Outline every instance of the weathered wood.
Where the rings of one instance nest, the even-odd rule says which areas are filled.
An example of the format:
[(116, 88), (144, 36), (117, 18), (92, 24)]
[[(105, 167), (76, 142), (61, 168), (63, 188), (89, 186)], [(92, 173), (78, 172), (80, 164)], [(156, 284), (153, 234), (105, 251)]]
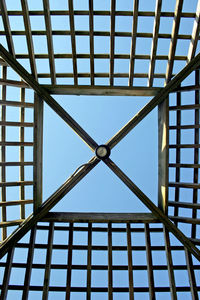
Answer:
[(14, 251), (14, 247), (11, 247), (11, 248), (8, 253), (6, 264), (6, 267), (4, 272), (3, 285), (4, 289), (3, 287), (1, 294), (1, 298), (2, 300), (6, 300), (7, 298), (8, 289), (10, 277), (12, 264), (13, 260)]
[(7, 206), (19, 205), (24, 204), (32, 204), (33, 202), (33, 200), (25, 200), (21, 199), (23, 200), (15, 200), (3, 202), (0, 202), (0, 207)]
[(190, 252), (189, 253), (187, 249), (185, 249), (185, 253), (187, 266), (188, 271), (189, 279), (191, 290), (192, 299), (195, 300), (199, 298), (198, 295), (198, 293), (197, 288), (195, 275), (193, 265), (192, 256)]
[[(90, 66), (91, 80), (91, 84), (93, 87), (95, 82), (94, 79), (94, 39), (93, 30), (94, 32), (93, 17), (94, 12), (93, 9), (93, 0), (89, 0), (89, 19), (90, 35), (90, 54), (88, 58), (90, 58)], [(78, 59), (78, 54), (77, 57)]]
[(168, 150), (169, 144), (169, 113), (168, 108), (169, 104), (169, 100), (167, 97), (167, 99), (158, 105), (158, 206), (166, 215), (167, 211), (168, 191), (168, 170), (169, 152), (169, 148)]
[[(20, 127), (19, 130), (19, 139), (21, 143), (24, 143), (25, 139), (25, 132), (24, 127)], [(20, 166), (19, 179), (22, 182), (26, 181), (25, 180), (24, 165), (23, 164)], [(24, 150), (24, 146), (21, 146), (19, 149), (19, 156), (20, 162), (24, 163), (24, 155), (25, 157)], [(25, 119), (25, 109), (26, 108), (22, 107), (20, 109), (20, 122), (23, 123), (24, 123)], [(20, 217), (21, 219), (25, 219), (25, 206), (23, 203), (20, 207)], [(20, 91), (20, 100), (23, 104), (25, 101), (25, 90), (23, 87)], [(25, 190), (24, 185), (21, 185), (20, 188), (20, 199), (25, 199)]]
[(113, 273), (112, 262), (112, 224), (110, 223), (108, 223), (108, 300), (112, 300), (113, 298)]
[(127, 223), (127, 243), (128, 259), (128, 265), (129, 281), (129, 300), (134, 300), (134, 295), (133, 278), (133, 269), (132, 252), (131, 235), (130, 225), (131, 224)]
[(5, 106), (21, 107), (26, 107), (33, 108), (34, 106), (34, 104), (32, 103), (26, 102), (24, 103), (16, 101), (9, 101), (1, 100), (0, 103), (0, 105)]
[(187, 61), (189, 62), (195, 55), (196, 50), (197, 46), (198, 39), (199, 39), (200, 21), (200, 1), (198, 0), (196, 11), (196, 14), (193, 27), (192, 34), (192, 35), (188, 52)]
[(67, 268), (67, 275), (66, 292), (66, 300), (70, 300), (71, 284), (71, 280), (72, 272), (71, 267), (72, 269), (72, 255), (73, 239), (73, 223), (70, 223), (69, 233), (68, 244), (68, 251)]
[(144, 204), (153, 213), (166, 227), (170, 232), (172, 232), (179, 241), (200, 261), (200, 252), (197, 248), (170, 220), (149, 198), (125, 175), (119, 167), (117, 167), (115, 163), (109, 159), (103, 160), (106, 164), (124, 183)]
[(108, 222), (117, 223), (130, 223), (128, 222), (135, 223), (150, 223), (159, 222), (159, 220), (151, 213), (80, 213), (72, 212), (68, 213), (64, 212), (50, 212), (45, 215), (45, 217), (41, 220), (45, 222), (51, 221), (58, 222), (69, 222), (98, 223), (110, 223)]
[(16, 87), (26, 88), (30, 88), (28, 84), (23, 81), (12, 80), (1, 78), (0, 81), (0, 85), (1, 85), (5, 86), (4, 85)]
[(133, 84), (134, 71), (135, 61), (136, 43), (137, 32), (138, 14), (139, 2), (138, 0), (134, 0), (133, 15), (132, 35), (131, 46), (130, 58), (129, 71), (129, 86), (132, 86)]
[(114, 80), (113, 76), (114, 72), (114, 60), (115, 42), (115, 16), (116, 4), (116, 0), (111, 0), (111, 8), (110, 25), (110, 75), (109, 73), (110, 81), (110, 86), (113, 86), (114, 84)]
[(149, 286), (149, 299), (155, 300), (155, 287), (154, 282), (153, 265), (152, 257), (151, 246), (151, 242), (149, 228), (149, 224), (145, 224), (145, 235), (146, 247), (147, 265), (148, 278)]
[(87, 260), (87, 300), (91, 300), (91, 277), (92, 261), (92, 225), (90, 222), (88, 225), (88, 243)]
[(35, 105), (34, 112), (34, 156), (33, 178), (34, 184), (33, 189), (34, 209), (34, 213), (42, 203), (43, 180), (43, 103), (42, 99), (38, 97), (36, 93), (35, 92), (34, 99), (34, 107)]
[(185, 208), (200, 209), (200, 204), (195, 203), (183, 202), (179, 201), (179, 202), (172, 201), (168, 201), (168, 205), (171, 206), (177, 206)]
[(150, 88), (153, 84), (153, 78), (155, 66), (156, 56), (157, 49), (158, 37), (160, 22), (161, 8), (162, 4), (162, 0), (157, 0), (156, 3), (155, 16), (153, 32), (153, 36), (151, 50), (151, 55), (149, 69), (148, 81), (148, 85)]

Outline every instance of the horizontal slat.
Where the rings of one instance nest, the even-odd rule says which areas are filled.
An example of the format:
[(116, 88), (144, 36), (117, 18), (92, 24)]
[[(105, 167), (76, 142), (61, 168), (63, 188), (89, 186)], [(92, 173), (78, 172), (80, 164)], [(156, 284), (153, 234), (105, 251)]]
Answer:
[(151, 213), (98, 213), (63, 213), (49, 212), (42, 220), (42, 221), (47, 222), (49, 221), (54, 222), (83, 222), (104, 223), (109, 223), (107, 222), (119, 223), (123, 222), (125, 223), (129, 222), (138, 223), (143, 222), (141, 223), (152, 222), (158, 222), (158, 219)]
[(175, 182), (169, 182), (169, 187), (176, 187), (189, 188), (198, 189), (200, 188), (200, 184), (191, 183)]
[(34, 104), (32, 103), (26, 102), (10, 101), (0, 100), (0, 105), (12, 106), (17, 107), (24, 107), (33, 108), (34, 106)]
[(176, 125), (178, 126), (169, 126), (170, 131), (171, 130), (184, 129), (182, 130), (189, 129), (194, 129), (198, 128), (196, 129), (200, 128), (200, 125), (178, 125), (180, 126)]
[(12, 86), (15, 87), (26, 88), (30, 88), (28, 84), (22, 81), (8, 80), (9, 79), (3, 80), (5, 79), (0, 79), (0, 85)]
[(170, 216), (168, 217), (173, 221), (184, 223), (196, 224), (200, 224), (200, 219), (195, 218), (197, 219), (186, 217)]
[(185, 164), (175, 163), (171, 163), (167, 166), (171, 167), (180, 168), (200, 168), (200, 164)]
[(17, 205), (32, 204), (33, 202), (33, 200), (12, 200), (14, 201), (10, 201), (0, 202), (0, 207), (5, 206), (12, 206)]
[(0, 222), (0, 228), (14, 226), (20, 225), (24, 220), (23, 219), (19, 219), (19, 220), (8, 221), (4, 222)]
[(34, 123), (24, 122), (14, 122), (0, 121), (0, 126), (10, 126), (25, 127), (33, 127), (34, 125)]
[(169, 110), (189, 110), (196, 109), (200, 109), (200, 104), (194, 104), (192, 105), (188, 105), (174, 106), (169, 106)]
[(0, 142), (0, 146), (32, 146), (35, 144), (32, 142), (9, 142), (5, 141), (7, 142)]
[(200, 144), (172, 144), (168, 146), (170, 147), (168, 148), (200, 148)]
[(0, 182), (0, 187), (7, 186), (5, 187), (14, 186), (22, 186), (29, 185), (33, 185), (33, 181), (21, 181), (17, 182)]
[(200, 204), (185, 202), (177, 201), (179, 202), (172, 201), (168, 201), (168, 205), (170, 206), (177, 207), (189, 208), (194, 209), (200, 209)]
[(29, 161), (31, 162), (0, 162), (0, 166), (29, 166), (33, 165), (33, 162)]

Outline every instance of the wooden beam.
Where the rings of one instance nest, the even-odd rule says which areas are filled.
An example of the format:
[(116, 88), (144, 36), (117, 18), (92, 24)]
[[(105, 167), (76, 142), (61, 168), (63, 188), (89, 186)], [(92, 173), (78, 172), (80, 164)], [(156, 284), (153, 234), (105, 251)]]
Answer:
[(79, 85), (78, 87), (67, 85), (58, 85), (54, 86), (50, 85), (40, 85), (43, 87), (50, 93), (48, 94), (65, 95), (97, 95), (122, 96), (154, 96), (162, 89), (160, 88), (154, 87), (150, 88), (146, 87), (136, 87), (114, 86), (83, 86)]
[(95, 157), (94, 157), (78, 171), (72, 176), (69, 177), (67, 181), (50, 196), (38, 209), (35, 213), (30, 215), (5, 241), (1, 243), (0, 248), (0, 258), (4, 256), (4, 255), (19, 239), (23, 237), (25, 233), (29, 230), (40, 220), (49, 212), (49, 210), (57, 204), (59, 200), (63, 198), (74, 186), (94, 168), (99, 162), (99, 160)]
[(0, 7), (3, 21), (5, 32), (5, 34), (9, 51), (12, 56), (15, 57), (14, 43), (13, 42), (12, 35), (11, 31), (10, 24), (8, 16), (6, 4), (5, 0), (1, 0), (0, 3)]
[(95, 82), (94, 79), (94, 37), (93, 33), (94, 29), (93, 20), (93, 0), (89, 0), (89, 19), (90, 35), (90, 52), (89, 56), (90, 60), (90, 68), (91, 80), (91, 84), (93, 87)]
[(157, 94), (153, 99), (136, 114), (124, 127), (107, 142), (107, 144), (111, 149), (123, 139), (140, 121), (144, 119), (144, 117), (150, 113), (156, 106), (167, 98), (170, 92), (171, 92), (194, 70), (200, 65), (200, 54), (198, 54), (195, 58), (180, 71), (163, 89), (159, 92)]
[(108, 226), (108, 300), (113, 300), (113, 274), (112, 257), (112, 225), (109, 221)]
[(134, 184), (122, 171), (119, 167), (117, 167), (115, 163), (108, 158), (104, 160), (105, 163), (124, 183), (142, 202), (166, 227), (170, 232), (172, 232), (179, 241), (196, 257), (199, 262), (200, 260), (200, 252), (198, 248), (179, 230), (163, 212)]
[(176, 48), (178, 36), (179, 27), (181, 18), (182, 7), (183, 5), (183, 0), (176, 0), (176, 4), (175, 8), (173, 25), (172, 30), (170, 45), (168, 58), (168, 62), (166, 72), (166, 83), (167, 83), (171, 80), (174, 62), (174, 60)]
[(196, 50), (199, 37), (200, 23), (200, 0), (198, 0), (196, 11), (196, 15), (195, 18), (192, 33), (192, 35), (189, 47), (187, 59), (187, 62), (190, 62), (191, 60), (195, 55)]
[(43, 0), (44, 12), (45, 21), (46, 29), (47, 43), (48, 47), (49, 61), (51, 78), (51, 82), (53, 85), (56, 84), (56, 72), (55, 68), (54, 51), (53, 45), (52, 30), (50, 13), (49, 0)]
[(134, 0), (133, 15), (133, 19), (132, 34), (131, 47), (130, 56), (129, 73), (129, 86), (131, 86), (133, 85), (134, 69), (135, 61), (136, 43), (137, 30), (138, 16), (139, 0)]
[(109, 73), (110, 81), (110, 86), (113, 86), (114, 84), (114, 80), (113, 76), (114, 72), (114, 64), (115, 40), (115, 16), (116, 4), (116, 0), (111, 0), (111, 8), (110, 25), (110, 75)]
[(31, 27), (29, 14), (29, 10), (27, 0), (21, 0), (21, 4), (22, 8), (24, 23), (25, 31), (27, 43), (27, 45), (29, 56), (31, 71), (33, 76), (37, 81), (37, 71), (35, 59), (34, 47), (33, 43)]
[(33, 177), (34, 185), (33, 190), (34, 208), (34, 212), (37, 210), (42, 203), (43, 181), (43, 103), (42, 99), (39, 98), (35, 92), (34, 99), (34, 107), (35, 105), (34, 114), (34, 150), (33, 148), (34, 154), (34, 158)]
[(50, 95), (23, 67), (14, 59), (2, 45), (0, 45), (0, 54), (9, 65), (21, 76), (23, 80), (27, 82), (32, 88), (50, 107), (69, 125), (83, 140), (90, 148), (94, 151), (98, 145), (97, 144), (81, 127), (54, 99)]
[(169, 152), (169, 148), (168, 150), (169, 144), (169, 113), (168, 108), (169, 104), (169, 100), (168, 97), (165, 101), (161, 102), (158, 106), (158, 206), (165, 214), (167, 213), (168, 191), (168, 172)]
[[(25, 174), (24, 165), (22, 164), (19, 169), (19, 179), (21, 182), (25, 181)], [(24, 127), (20, 127), (19, 130), (19, 141), (22, 143), (24, 143), (25, 139), (25, 131)], [(24, 162), (25, 153), (24, 152), (24, 146), (21, 146), (19, 149), (19, 158), (20, 162)], [(20, 122), (24, 123), (25, 119), (25, 109), (23, 106), (19, 108), (20, 114)], [(20, 217), (21, 219), (25, 219), (25, 205), (22, 203), (20, 207)], [(20, 200), (25, 199), (25, 189), (24, 185), (21, 185), (19, 189), (20, 189)], [(20, 102), (24, 103), (25, 101), (25, 88), (21, 88), (23, 89), (20, 89)]]
[(147, 266), (148, 277), (149, 289), (149, 299), (156, 299), (155, 296), (155, 289), (154, 278), (153, 267), (153, 263), (151, 247), (151, 242), (150, 233), (149, 224), (145, 224), (145, 234), (146, 248)]
[(74, 22), (74, 15), (73, 2), (72, 0), (68, 0), (69, 14), (70, 27), (71, 43), (72, 49), (73, 67), (73, 68), (74, 86), (78, 85), (77, 65), (76, 50), (76, 40), (75, 35), (76, 37)]
[(8, 290), (10, 277), (13, 260), (14, 252), (14, 247), (10, 247), (12, 248), (9, 250), (6, 262), (6, 267), (4, 273), (3, 283), (3, 287), (1, 295), (1, 299), (4, 300), (8, 299), (7, 298), (7, 296)]
[(162, 4), (162, 0), (157, 0), (156, 3), (155, 15), (153, 32), (153, 36), (151, 50), (151, 55), (149, 68), (148, 81), (148, 86), (151, 87), (152, 87), (153, 83), (153, 78), (155, 66), (156, 56), (157, 49), (158, 37), (160, 22), (161, 8)]
[(133, 277), (133, 266), (132, 251), (131, 234), (131, 230), (130, 225), (131, 224), (127, 223), (127, 228), (126, 226), (127, 234), (127, 249), (128, 261), (128, 265), (129, 281), (129, 298), (130, 300), (134, 300), (134, 294)]
[(155, 223), (160, 221), (151, 213), (80, 213), (72, 212), (68, 213), (62, 212), (48, 212), (41, 221), (46, 222), (58, 222), (87, 223), (106, 223), (110, 222), (115, 223), (122, 223), (120, 222), (127, 223)]

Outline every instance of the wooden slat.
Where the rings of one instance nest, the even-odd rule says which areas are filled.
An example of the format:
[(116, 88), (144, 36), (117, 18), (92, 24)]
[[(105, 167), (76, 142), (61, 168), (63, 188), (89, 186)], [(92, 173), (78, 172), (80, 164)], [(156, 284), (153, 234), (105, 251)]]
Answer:
[(172, 110), (187, 110), (200, 109), (200, 105), (198, 104), (194, 104), (190, 105), (182, 105), (170, 106), (169, 108), (170, 112)]
[(13, 260), (14, 251), (14, 247), (13, 247), (9, 250), (7, 258), (6, 265), (4, 273), (3, 284), (3, 288), (1, 294), (1, 300), (6, 300), (7, 298), (8, 289), (10, 277), (12, 264)]
[(175, 53), (176, 49), (178, 34), (180, 22), (182, 9), (183, 4), (183, 0), (176, 0), (176, 4), (175, 8), (173, 25), (172, 27), (172, 31), (170, 45), (168, 58), (168, 62), (166, 72), (166, 83), (167, 83), (171, 80), (173, 68), (174, 62)]
[(34, 207), (34, 213), (38, 209), (42, 202), (43, 180), (43, 102), (41, 98), (35, 93), (34, 98), (34, 103), (35, 107), (34, 112), (34, 125), (35, 123), (34, 130), (34, 162), (33, 175), (34, 187), (33, 191)]
[(16, 227), (17, 226), (21, 224), (24, 220), (25, 219), (21, 219), (17, 220), (18, 219), (11, 221), (0, 222), (0, 228), (2, 228), (2, 229), (7, 227), (14, 226)]
[(199, 218), (195, 218), (195, 219), (190, 217), (186, 217), (174, 216), (169, 216), (170, 219), (175, 222), (186, 223), (193, 224), (197, 225), (195, 224), (200, 224), (200, 220)]
[(23, 291), (22, 300), (28, 300), (29, 291), (31, 275), (33, 260), (34, 253), (34, 249), (36, 234), (36, 226), (34, 226), (31, 230), (29, 245), (28, 255), (27, 258), (26, 269), (24, 283), (24, 287)]
[(117, 223), (130, 223), (128, 222), (135, 223), (152, 223), (159, 222), (157, 218), (151, 213), (76, 213), (72, 212), (68, 213), (64, 212), (50, 212), (45, 215), (45, 216), (42, 220), (42, 221), (47, 222), (51, 220), (51, 221), (58, 222), (69, 222), (98, 223), (110, 223), (108, 222)]
[(21, 4), (22, 8), (24, 23), (25, 31), (27, 43), (27, 45), (29, 56), (31, 71), (32, 74), (35, 79), (37, 80), (37, 71), (35, 59), (34, 48), (32, 36), (30, 20), (29, 14), (29, 10), (27, 0), (21, 0)]
[(0, 45), (0, 54), (19, 75), (30, 85), (33, 89), (55, 112), (73, 129), (85, 142), (90, 148), (94, 151), (98, 145), (97, 144), (81, 127), (51, 96), (42, 86), (38, 84), (30, 74), (12, 57), (2, 45)]
[(29, 185), (33, 185), (33, 181), (16, 181), (14, 182), (0, 182), (0, 187), (19, 186)]
[(128, 259), (128, 264), (129, 280), (129, 300), (134, 300), (134, 295), (133, 278), (133, 268), (132, 253), (131, 236), (130, 224), (128, 222), (127, 224), (127, 243)]
[(33, 165), (33, 162), (29, 161), (31, 162), (27, 161), (29, 162), (0, 162), (0, 167), (5, 166), (20, 166), (24, 165), (25, 166), (29, 166)]
[(49, 0), (43, 0), (44, 10), (45, 23), (46, 27), (47, 43), (48, 47), (49, 61), (51, 78), (51, 82), (53, 85), (56, 84), (56, 77), (55, 72), (56, 74), (55, 68), (54, 51), (53, 47), (52, 30), (50, 13)]
[(148, 85), (150, 88), (153, 84), (153, 78), (155, 66), (156, 56), (157, 49), (158, 37), (160, 22), (161, 8), (162, 4), (162, 0), (157, 0), (156, 3), (155, 16), (153, 32), (153, 36), (151, 50), (151, 54), (149, 70), (148, 81)]
[[(1, 160), (4, 164), (6, 161), (6, 147), (3, 145), (2, 144), (1, 151)], [(4, 143), (6, 139), (6, 128), (7, 127), (3, 126), (1, 128), (1, 141)], [(3, 100), (6, 104), (6, 86), (3, 86), (1, 92), (1, 99), (0, 104)], [(1, 111), (1, 121), (4, 122), (5, 122), (6, 118), (6, 106), (2, 106)], [(5, 166), (2, 166), (1, 169), (1, 181), (4, 182), (6, 181), (6, 170)], [(6, 207), (2, 207), (1, 212), (1, 220), (2, 222), (6, 222), (7, 218), (6, 217)], [(1, 201), (5, 203), (6, 203), (6, 187), (2, 187), (1, 194)], [(5, 79), (7, 78), (7, 67), (5, 66), (3, 66), (2, 71), (2, 78)], [(5, 226), (2, 230), (2, 240), (4, 240), (7, 236), (7, 230)]]
[(167, 99), (158, 105), (158, 207), (165, 213), (167, 213), (168, 190), (168, 171), (169, 151), (168, 147), (169, 143), (169, 129), (168, 131), (169, 123), (169, 112), (168, 110), (169, 100), (167, 97)]
[(192, 299), (195, 300), (199, 298), (198, 295), (198, 293), (197, 288), (195, 275), (193, 265), (192, 257), (191, 252), (190, 254), (186, 248), (185, 250), (186, 260), (188, 272), (190, 285), (191, 291)]
[[(25, 180), (25, 171), (23, 163), (20, 167), (20, 170), (19, 179), (22, 182), (26, 181)], [(20, 127), (19, 138), (20, 142), (23, 143), (25, 142), (25, 131), (24, 127)], [(19, 158), (20, 162), (24, 162), (25, 153), (24, 152), (24, 146), (21, 146), (19, 149)], [(25, 109), (26, 108), (22, 107), (20, 109), (20, 122), (24, 123), (25, 119)], [(25, 219), (25, 206), (23, 203), (20, 207), (20, 217), (21, 219)], [(25, 101), (25, 90), (23, 87), (20, 91), (20, 100), (23, 104)], [(21, 186), (20, 187), (20, 200), (23, 199), (25, 199), (25, 189), (23, 185)]]
[(193, 245), (189, 239), (178, 229), (162, 211), (144, 194), (122, 171), (112, 160), (108, 158), (109, 159), (103, 160), (106, 164), (124, 183), (142, 202), (155, 216), (157, 216), (170, 232), (172, 232), (181, 243), (200, 261), (200, 252), (195, 245)]
[(27, 85), (28, 84), (23, 81), (12, 80), (1, 78), (0, 81), (0, 85), (4, 85), (16, 87), (27, 88), (31, 88)]
[(0, 105), (5, 106), (21, 107), (25, 107), (32, 108), (34, 107), (34, 104), (32, 103), (26, 102), (24, 103), (16, 101), (9, 101), (1, 100), (0, 103)]
[(114, 82), (113, 76), (114, 72), (114, 61), (115, 43), (115, 16), (116, 4), (116, 0), (111, 0), (111, 8), (110, 25), (110, 77), (110, 86), (113, 86)]
[(112, 271), (113, 273), (112, 264), (112, 224), (110, 223), (108, 223), (108, 300), (112, 300), (113, 298), (113, 276)]
[(33, 142), (17, 142), (11, 141), (13, 142), (6, 141), (4, 142), (0, 142), (0, 146), (33, 146)]
[(169, 126), (169, 130), (184, 129), (184, 130), (187, 129), (195, 129), (198, 128), (196, 129), (200, 128), (200, 125), (178, 125), (180, 126), (176, 125), (174, 126)]
[(72, 269), (71, 270), (72, 264), (72, 255), (73, 239), (73, 223), (70, 223), (69, 233), (68, 244), (68, 253), (67, 270), (67, 276), (66, 293), (66, 300), (70, 300), (71, 285)]
[(33, 200), (11, 200), (13, 201), (0, 202), (0, 207), (3, 206), (1, 207), (6, 206), (11, 206), (25, 204), (32, 204), (33, 202)]
[(198, 0), (196, 11), (196, 14), (193, 27), (191, 40), (190, 43), (188, 52), (187, 61), (189, 62), (195, 55), (196, 50), (199, 37), (200, 23), (200, 0)]
[(173, 167), (188, 168), (200, 168), (200, 164), (179, 164), (173, 163), (175, 164), (171, 163), (170, 162), (169, 167)]
[(137, 28), (138, 18), (138, 14), (139, 2), (138, 0), (134, 0), (133, 15), (133, 19), (132, 36), (131, 46), (130, 57), (129, 74), (129, 86), (132, 86), (133, 84), (134, 69), (135, 61), (136, 43)]
[(53, 242), (54, 230), (54, 223), (51, 222), (49, 227), (48, 242), (47, 251), (46, 260), (45, 271), (43, 287), (43, 292), (42, 299), (44, 300), (48, 299), (49, 286), (50, 278), (51, 267), (52, 253)]
[(10, 24), (7, 12), (7, 8), (6, 5), (5, 0), (1, 0), (0, 3), (0, 7), (3, 21), (6, 37), (8, 47), (9, 51), (14, 58), (15, 56), (14, 44), (13, 41), (11, 31)]
[(149, 288), (149, 295), (150, 299), (155, 299), (155, 289), (154, 282), (153, 265), (152, 257), (151, 246), (151, 241), (150, 237), (149, 224), (145, 224), (145, 235), (146, 247), (147, 265), (148, 276)]
[(178, 182), (169, 182), (169, 186), (172, 187), (181, 188), (179, 187), (186, 188), (200, 189), (200, 185), (196, 183), (192, 183)]
[(87, 260), (87, 300), (91, 300), (91, 273), (92, 257), (92, 225), (90, 222), (88, 225), (88, 243)]
[[(25, 127), (33, 127), (34, 125), (33, 123), (29, 122), (20, 122), (22, 121), (18, 122), (14, 122), (4, 121), (0, 121), (0, 126), (10, 126)], [(23, 106), (24, 105), (20, 106), (23, 107)]]
[[(199, 173), (197, 168), (194, 168), (193, 173), (193, 180), (194, 184), (198, 184), (199, 182)], [(199, 125), (200, 123), (200, 118), (199, 109), (195, 109), (194, 118), (194, 123), (195, 125)], [(194, 144), (199, 146), (199, 141), (200, 143), (199, 136), (199, 129), (197, 128), (195, 128), (194, 133)], [(196, 147), (194, 150), (194, 164), (198, 164), (199, 160), (199, 147)], [(198, 191), (197, 189), (193, 189), (193, 203), (196, 204), (198, 203)], [(196, 238), (196, 231), (197, 229), (195, 225), (192, 225), (191, 236), (192, 238)], [(200, 102), (199, 97), (199, 91), (196, 90), (195, 93), (195, 103), (197, 106)], [(199, 70), (196, 70), (195, 73), (195, 84), (199, 84), (199, 79), (200, 81), (199, 74)], [(193, 210), (192, 213), (192, 218), (197, 218), (197, 210)]]
[(165, 248), (166, 256), (167, 260), (167, 264), (169, 280), (170, 288), (171, 298), (175, 300), (177, 299), (176, 288), (174, 272), (174, 267), (172, 257), (171, 248), (170, 243), (169, 232), (164, 225), (164, 230)]
[(171, 206), (175, 207), (176, 206), (182, 207), (184, 208), (199, 209), (200, 209), (200, 202), (199, 204), (195, 203), (184, 202), (178, 201), (180, 202), (168, 201), (168, 205)]
[(177, 144), (179, 145), (175, 144), (173, 144), (169, 145), (169, 148), (176, 149), (178, 149), (176, 151), (181, 148), (186, 148), (184, 149), (192, 148), (196, 149), (200, 148), (200, 145), (198, 144)]
[[(91, 82), (91, 86), (94, 86), (95, 81), (94, 80), (94, 37), (93, 33), (94, 29), (93, 20), (93, 13), (94, 15), (93, 8), (93, 0), (89, 0), (89, 19), (90, 35), (90, 56), (89, 54), (90, 62), (90, 66)], [(78, 58), (78, 55), (77, 56)]]
[(73, 65), (73, 69), (74, 85), (78, 85), (77, 67), (76, 52), (76, 41), (75, 34), (74, 19), (74, 15), (73, 2), (72, 0), (68, 0), (69, 13), (70, 27), (71, 41), (72, 49)]

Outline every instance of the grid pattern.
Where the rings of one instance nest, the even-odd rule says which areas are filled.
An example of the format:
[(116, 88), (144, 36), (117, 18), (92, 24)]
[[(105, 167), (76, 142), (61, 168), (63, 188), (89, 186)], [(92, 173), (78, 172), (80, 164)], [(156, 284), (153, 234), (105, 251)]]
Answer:
[(34, 106), (34, 95), (33, 91), (27, 89), (25, 84), (24, 87), (17, 87), (17, 81), (12, 78), (16, 78), (16, 74), (5, 65), (1, 67), (2, 71), (1, 82), (2, 87), (0, 104), (1, 110), (1, 119), (0, 123), (1, 129), (1, 139), (0, 143), (1, 149), (1, 160), (0, 164), (1, 172), (1, 181), (0, 185), (1, 191), (1, 200), (0, 204), (1, 212), (1, 220), (0, 224), (1, 230), (1, 239), (4, 240), (13, 230), (17, 226), (32, 212), (33, 194), (33, 134), (34, 122), (33, 118)]
[(58, 5), (52, 0), (37, 1), (37, 6), (30, 1), (25, 0), (12, 2), (1, 0), (1, 15), (2, 19), (0, 33), (2, 43), (16, 59), (20, 61), (32, 75), (42, 83), (53, 86), (60, 85), (125, 86), (129, 87), (136, 86), (161, 87), (170, 80), (172, 76), (181, 70), (194, 56), (198, 47), (199, 31), (199, 20), (200, 6), (197, 0), (190, 2), (190, 8), (188, 12), (183, 0), (173, 1), (173, 8), (171, 2), (159, 0), (146, 2), (137, 0), (123, 2), (118, 0), (100, 2), (96, 0), (84, 0), (80, 2), (69, 0)]
[(119, 221), (118, 215), (118, 223), (88, 223), (66, 222), (58, 223), (51, 222), (39, 223), (20, 241), (9, 252), (0, 263), (1, 268), (3, 269), (1, 281), (1, 299), (12, 299), (13, 291), (21, 299), (47, 299), (47, 295), (52, 299), (98, 299), (102, 297), (106, 299), (139, 299), (142, 295), (143, 299), (169, 299), (171, 294), (172, 299), (183, 299), (183, 291), (186, 299), (197, 299), (200, 292), (200, 284), (198, 276), (200, 265), (158, 221), (135, 221), (130, 222)]
[(200, 245), (199, 232), (200, 223), (199, 218), (199, 211), (200, 207), (199, 198), (199, 189), (200, 185), (199, 176), (199, 129), (200, 127), (199, 112), (200, 105), (199, 100), (199, 90), (197, 89), (199, 85), (199, 69), (190, 75), (190, 79), (194, 82), (193, 86), (188, 86), (187, 81), (184, 81), (176, 93), (172, 94), (169, 99), (170, 100), (169, 111), (169, 132), (170, 136), (169, 151), (169, 202), (168, 200), (170, 218), (175, 222), (186, 235), (190, 237), (193, 242)]

